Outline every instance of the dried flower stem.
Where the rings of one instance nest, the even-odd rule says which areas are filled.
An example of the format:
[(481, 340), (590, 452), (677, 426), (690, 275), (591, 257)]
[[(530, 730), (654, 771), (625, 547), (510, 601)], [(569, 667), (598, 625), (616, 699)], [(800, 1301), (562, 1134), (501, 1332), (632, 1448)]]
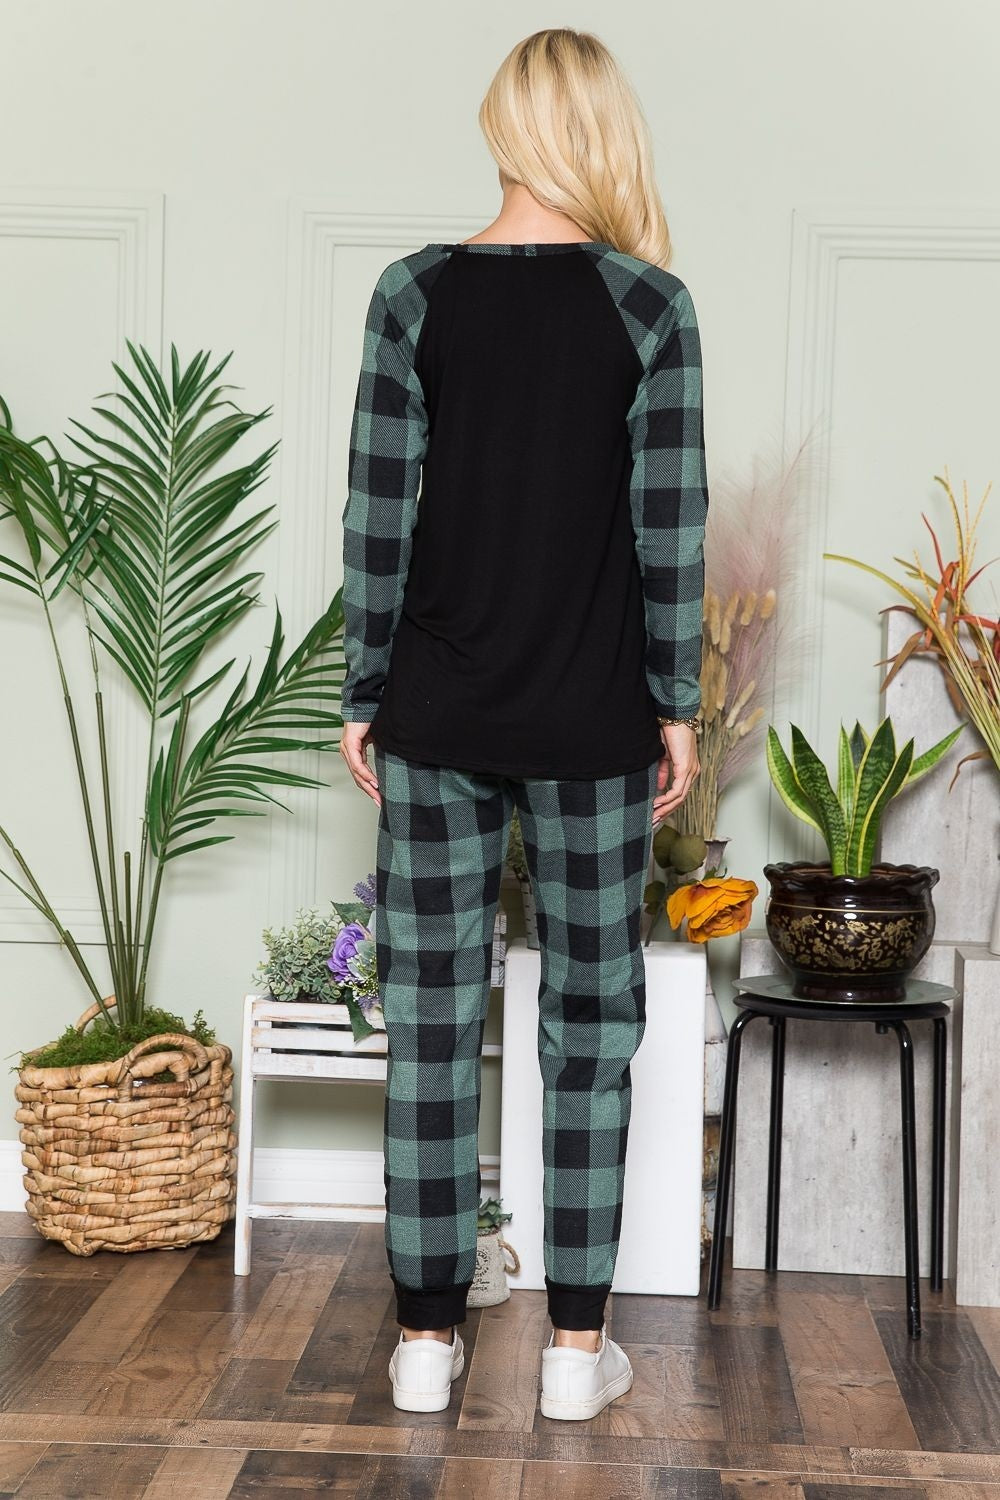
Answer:
[(939, 576), (931, 575), (915, 552), (913, 562), (897, 557), (908, 578), (920, 585), (924, 595), (879, 569), (841, 554), (825, 553), (824, 557), (845, 561), (883, 580), (907, 601), (894, 607), (912, 614), (921, 626), (888, 661), (892, 664), (881, 686), (885, 688), (910, 656), (931, 652), (943, 670), (951, 702), (958, 713), (967, 713), (983, 739), (986, 748), (963, 758), (959, 763), (987, 754), (1000, 769), (1000, 623), (974, 611), (966, 594), (982, 569), (973, 571), (977, 530), (991, 485), (987, 487), (975, 515), (970, 517), (967, 489), (964, 485), (961, 512), (946, 470), (944, 476), (934, 476), (947, 493), (955, 532), (957, 558), (945, 564), (937, 537), (925, 515), (924, 519), (933, 540)]

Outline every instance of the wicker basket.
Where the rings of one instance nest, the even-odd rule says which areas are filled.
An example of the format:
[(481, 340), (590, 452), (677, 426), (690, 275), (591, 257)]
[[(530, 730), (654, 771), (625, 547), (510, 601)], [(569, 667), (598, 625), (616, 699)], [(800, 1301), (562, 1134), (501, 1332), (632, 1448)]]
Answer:
[[(29, 1212), (42, 1236), (62, 1242), (71, 1253), (85, 1257), (103, 1249), (125, 1252), (182, 1246), (216, 1237), (235, 1207), (235, 1134), (233, 1128), (231, 1049), (220, 1043), (207, 1048), (184, 1034), (162, 1034), (144, 1040), (119, 1060), (62, 1067), (22, 1066), (15, 1090)], [(75, 1023), (81, 1032), (101, 1008), (95, 1004)], [(168, 1070), (174, 1082), (147, 1081)]]

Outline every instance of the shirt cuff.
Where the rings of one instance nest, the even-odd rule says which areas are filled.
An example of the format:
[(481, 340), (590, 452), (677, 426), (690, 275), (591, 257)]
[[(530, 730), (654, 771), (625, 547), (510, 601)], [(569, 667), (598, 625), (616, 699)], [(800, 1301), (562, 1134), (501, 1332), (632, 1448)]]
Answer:
[(655, 702), (655, 710), (658, 717), (679, 718), (690, 718), (702, 712), (702, 703), (698, 702), (691, 705), (667, 705)]

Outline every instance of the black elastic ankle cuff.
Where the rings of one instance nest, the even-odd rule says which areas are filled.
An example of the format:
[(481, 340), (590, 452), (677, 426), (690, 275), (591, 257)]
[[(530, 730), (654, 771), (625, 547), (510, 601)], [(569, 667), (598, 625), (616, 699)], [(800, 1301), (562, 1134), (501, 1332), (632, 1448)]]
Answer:
[(548, 1313), (554, 1327), (569, 1330), (600, 1330), (605, 1320), (605, 1303), (610, 1290), (610, 1284), (580, 1286), (556, 1282), (550, 1279), (546, 1273), (544, 1278), (547, 1293)]
[(466, 1300), (472, 1281), (453, 1286), (433, 1289), (411, 1288), (403, 1286), (392, 1277), (396, 1294), (396, 1320), (402, 1326), (422, 1331), (441, 1329), (467, 1321)]

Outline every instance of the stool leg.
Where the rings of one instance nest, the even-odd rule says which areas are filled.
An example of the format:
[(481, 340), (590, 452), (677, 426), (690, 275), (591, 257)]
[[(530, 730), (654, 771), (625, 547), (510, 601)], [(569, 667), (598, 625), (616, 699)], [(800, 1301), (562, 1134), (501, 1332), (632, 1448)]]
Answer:
[(945, 1110), (945, 1092), (947, 1041), (946, 1021), (944, 1017), (934, 1017), (933, 1097), (932, 1186), (932, 1226), (930, 1284), (933, 1291), (941, 1291), (943, 1282), (944, 1184)]
[(719, 1161), (713, 1231), (710, 1253), (708, 1296), (708, 1309), (718, 1308), (720, 1298), (725, 1230), (728, 1214), (729, 1190), (736, 1123), (736, 1109), (740, 1055), (743, 1030), (757, 1012), (747, 1009), (741, 1009), (729, 1031), (722, 1116), (720, 1130)]
[(921, 1331), (917, 1205), (916, 1141), (913, 1052), (912, 1038), (904, 1020), (888, 1022), (896, 1032), (900, 1049), (900, 1078), (903, 1170), (903, 1206), (908, 1333), (911, 1338), (919, 1338)]
[(777, 1270), (777, 1252), (779, 1228), (780, 1189), (785, 1039), (785, 1016), (769, 1017), (773, 1029), (767, 1196), (766, 1223), (765, 1268), (768, 1272)]

